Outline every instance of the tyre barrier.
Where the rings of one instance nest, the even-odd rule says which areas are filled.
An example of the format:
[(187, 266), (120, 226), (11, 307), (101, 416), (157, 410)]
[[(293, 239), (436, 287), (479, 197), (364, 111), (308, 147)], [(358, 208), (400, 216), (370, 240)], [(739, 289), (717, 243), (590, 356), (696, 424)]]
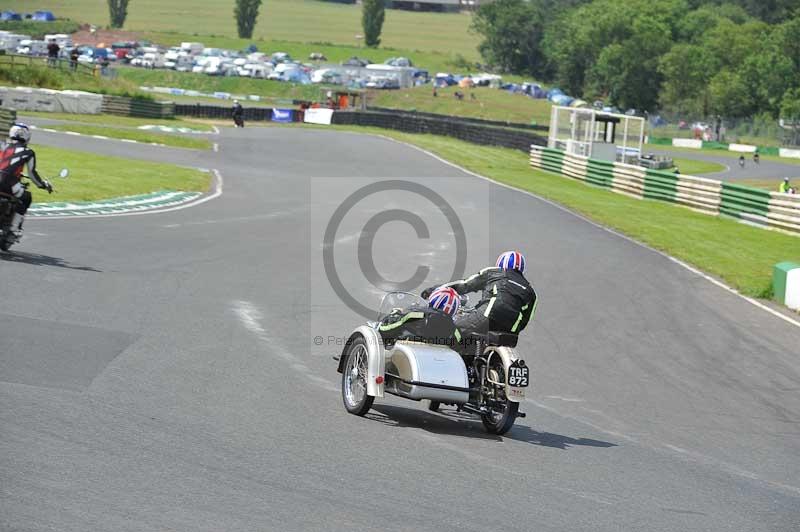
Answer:
[(711, 179), (648, 169), (628, 164), (592, 159), (566, 153), (560, 150), (531, 145), (530, 163), (533, 167), (553, 172), (619, 193), (641, 199), (645, 198), (679, 204), (707, 214), (731, 216), (751, 225), (781, 230), (800, 236), (800, 195), (778, 193)]

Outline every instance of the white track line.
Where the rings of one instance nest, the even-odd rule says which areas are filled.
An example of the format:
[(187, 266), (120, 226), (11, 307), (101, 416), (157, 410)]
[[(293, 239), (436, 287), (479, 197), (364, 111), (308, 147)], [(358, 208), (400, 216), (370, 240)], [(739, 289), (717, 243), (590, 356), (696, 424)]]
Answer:
[(213, 134), (218, 135), (220, 134), (220, 131), (217, 126), (213, 125), (212, 124), (212, 128)]
[(447, 160), (421, 147), (382, 135), (374, 135), (394, 142), (408, 146), (429, 156), (447, 165), (473, 176), (490, 182), (508, 189), (528, 195), (555, 207), (580, 219), (596, 227), (660, 255), (689, 271), (749, 303), (790, 324), (800, 328), (800, 322), (750, 297), (744, 295), (735, 289), (688, 264), (666, 253), (649, 246), (617, 231), (606, 226), (602, 225), (555, 202), (528, 191), (497, 181), (469, 170)]
[(214, 192), (187, 203), (167, 208), (139, 211), (101, 214), (83, 215), (75, 215), (36, 217), (37, 221), (48, 220), (55, 220), (78, 219), (101, 218), (129, 216), (134, 216), (156, 214), (178, 211), (199, 205), (221, 196), (223, 192), (224, 182), (222, 176), (218, 170), (214, 169), (212, 171), (215, 177), (215, 185)]
[(214, 152), (218, 152), (219, 151), (219, 147), (218, 143), (214, 143), (213, 146), (213, 150)]

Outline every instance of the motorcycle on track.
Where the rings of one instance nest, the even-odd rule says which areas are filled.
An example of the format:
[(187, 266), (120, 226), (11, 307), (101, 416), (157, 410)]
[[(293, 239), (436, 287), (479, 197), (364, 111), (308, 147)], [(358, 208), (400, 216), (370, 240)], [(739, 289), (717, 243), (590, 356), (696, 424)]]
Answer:
[[(487, 432), (500, 435), (511, 429), (517, 417), (526, 417), (519, 409), (519, 404), (525, 397), (525, 391), (529, 384), (529, 368), (515, 350), (518, 338), (516, 334), (499, 332), (472, 335), (467, 352), (461, 354), (447, 345), (406, 340), (384, 341), (379, 331), (380, 322), (394, 309), (406, 310), (428, 305), (425, 300), (414, 294), (403, 292), (391, 292), (384, 296), (379, 313), (379, 319), (356, 328), (350, 335), (340, 356), (334, 358), (338, 363), (338, 372), (342, 374), (341, 387), (343, 402), (347, 411), (361, 417), (369, 411), (376, 397), (383, 397), (386, 393), (418, 401), (425, 399), (430, 401), (429, 409), (436, 412), (442, 404), (453, 405), (459, 410), (479, 416)], [(461, 305), (460, 314), (475, 310)]]
[[(15, 232), (12, 223), (17, 206), (21, 202), (18, 198), (12, 195), (0, 192), (0, 251), (6, 252), (21, 239)], [(69, 175), (68, 169), (62, 169), (58, 177), (65, 178)], [(29, 183), (22, 181), (20, 183), (26, 190), (29, 186)]]

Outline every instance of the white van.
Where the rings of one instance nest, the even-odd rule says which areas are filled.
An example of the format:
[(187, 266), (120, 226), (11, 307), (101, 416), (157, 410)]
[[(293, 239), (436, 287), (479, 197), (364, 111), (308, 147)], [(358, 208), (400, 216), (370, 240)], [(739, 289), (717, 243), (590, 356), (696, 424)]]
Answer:
[(16, 51), (17, 47), (19, 46), (21, 41), (26, 40), (31, 40), (31, 35), (26, 35), (10, 33), (5, 34), (0, 36), (0, 49), (11, 51)]
[(66, 34), (45, 34), (43, 41), (49, 44), (52, 40), (56, 42), (60, 48), (72, 48), (73, 44), (72, 40), (70, 35)]
[(204, 44), (197, 42), (182, 42), (180, 48), (183, 51), (191, 55), (199, 55), (203, 52), (204, 48)]
[(16, 53), (22, 55), (40, 56), (47, 54), (47, 44), (45, 41), (25, 39), (20, 41), (16, 49)]

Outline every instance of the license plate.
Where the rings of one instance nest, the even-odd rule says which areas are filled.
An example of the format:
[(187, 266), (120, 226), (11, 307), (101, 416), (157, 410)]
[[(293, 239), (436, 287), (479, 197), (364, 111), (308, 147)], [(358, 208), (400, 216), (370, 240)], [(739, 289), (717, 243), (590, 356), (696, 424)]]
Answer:
[(516, 360), (508, 367), (508, 385), (514, 387), (527, 387), (529, 382), (529, 368), (526, 366), (521, 366), (520, 361)]

